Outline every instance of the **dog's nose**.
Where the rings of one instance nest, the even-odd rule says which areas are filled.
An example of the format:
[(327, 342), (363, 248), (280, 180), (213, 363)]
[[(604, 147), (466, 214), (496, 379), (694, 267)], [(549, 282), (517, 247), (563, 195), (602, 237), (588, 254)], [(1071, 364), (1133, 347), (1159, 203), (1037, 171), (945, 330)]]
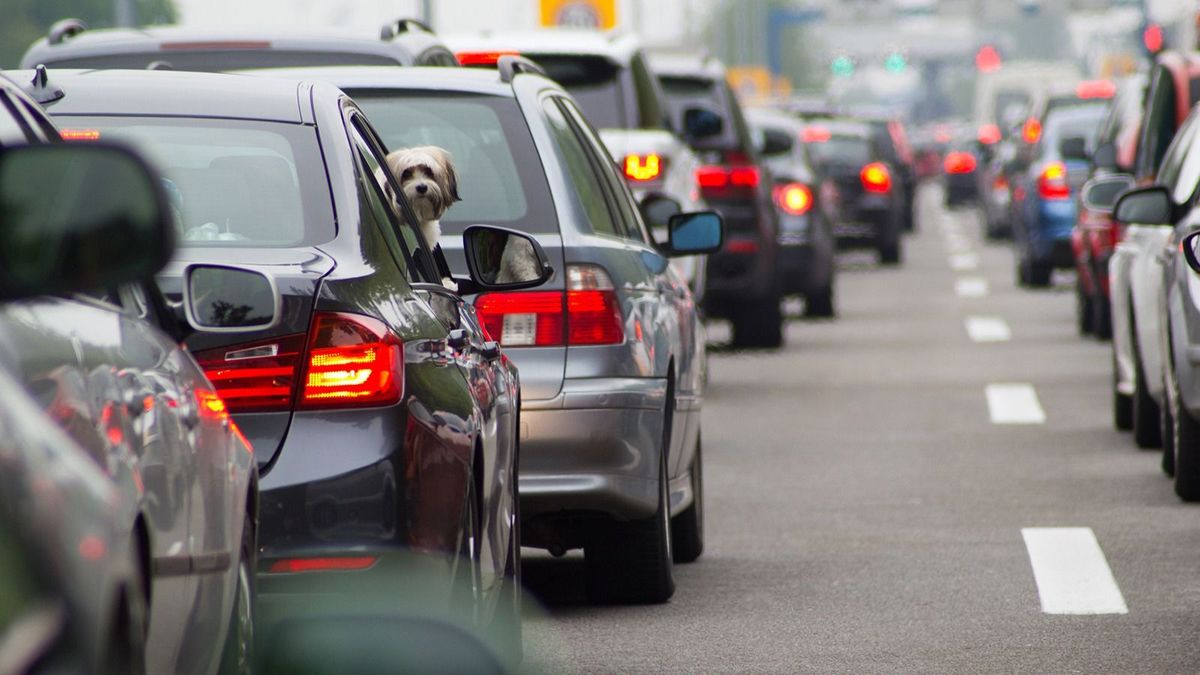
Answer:
[(420, 184), (415, 187), (417, 194), (425, 194), (428, 190), (428, 186), (424, 184)]

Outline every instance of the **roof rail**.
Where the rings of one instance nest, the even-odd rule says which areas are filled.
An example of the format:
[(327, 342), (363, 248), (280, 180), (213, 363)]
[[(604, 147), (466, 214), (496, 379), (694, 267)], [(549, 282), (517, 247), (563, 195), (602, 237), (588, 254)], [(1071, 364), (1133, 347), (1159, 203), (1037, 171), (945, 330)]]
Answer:
[(546, 71), (539, 65), (533, 61), (525, 57), (514, 55), (501, 55), (497, 62), (497, 66), (500, 76), (501, 82), (506, 84), (511, 83), (516, 75), (521, 73), (534, 74), (548, 77)]
[(402, 34), (416, 29), (429, 33), (434, 33), (433, 29), (423, 22), (416, 19), (403, 17), (386, 24), (381, 28), (380, 37), (381, 41), (389, 41)]
[(51, 45), (56, 45), (61, 43), (66, 39), (81, 33), (89, 29), (88, 25), (80, 19), (74, 18), (66, 18), (55, 23), (49, 28), (47, 41)]
[(38, 64), (35, 69), (34, 76), (30, 82), (22, 87), (23, 91), (39, 104), (45, 107), (65, 97), (65, 93), (61, 88), (50, 81), (47, 68), (44, 64)]

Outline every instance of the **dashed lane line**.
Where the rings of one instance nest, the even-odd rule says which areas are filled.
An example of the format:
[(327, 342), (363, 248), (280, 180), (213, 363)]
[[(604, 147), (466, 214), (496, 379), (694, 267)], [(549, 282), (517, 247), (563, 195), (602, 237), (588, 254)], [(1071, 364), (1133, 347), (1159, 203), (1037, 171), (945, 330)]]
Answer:
[(956, 280), (955, 287), (955, 292), (959, 297), (970, 298), (978, 298), (987, 297), (989, 290), (988, 284), (985, 279), (978, 277), (964, 277)]
[(1128, 614), (1128, 608), (1094, 532), (1088, 527), (1022, 528), (1043, 612), (1049, 614), (1089, 615), (1112, 614)]
[(949, 260), (952, 270), (959, 272), (975, 271), (979, 265), (979, 256), (973, 253), (959, 253), (951, 256)]
[(995, 317), (970, 316), (965, 321), (965, 328), (970, 339), (975, 342), (1003, 342), (1011, 340), (1011, 331), (1008, 325), (1003, 319)]
[(1018, 425), (1045, 424), (1046, 416), (1040, 404), (1034, 386), (1026, 383), (997, 383), (987, 385), (985, 392), (991, 422), (995, 424)]

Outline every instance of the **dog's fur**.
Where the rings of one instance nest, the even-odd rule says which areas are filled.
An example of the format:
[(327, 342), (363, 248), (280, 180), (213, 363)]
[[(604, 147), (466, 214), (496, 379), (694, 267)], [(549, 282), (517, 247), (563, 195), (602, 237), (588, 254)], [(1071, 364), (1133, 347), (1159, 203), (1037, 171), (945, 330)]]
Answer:
[[(437, 247), (441, 233), (439, 220), (454, 202), (461, 201), (457, 189), (457, 176), (451, 154), (444, 149), (436, 146), (422, 146), (395, 150), (387, 155), (386, 163), (418, 218), (422, 235), (431, 250)], [(389, 185), (388, 198), (396, 202)]]

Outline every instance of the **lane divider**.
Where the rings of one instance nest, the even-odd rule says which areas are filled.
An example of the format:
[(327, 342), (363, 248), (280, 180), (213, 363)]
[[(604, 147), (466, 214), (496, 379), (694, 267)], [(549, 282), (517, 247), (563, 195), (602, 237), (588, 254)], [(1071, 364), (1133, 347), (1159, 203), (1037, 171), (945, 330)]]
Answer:
[(1011, 340), (1011, 331), (1008, 325), (1002, 318), (994, 317), (969, 316), (965, 321), (966, 332), (971, 340), (975, 342), (1003, 342)]
[(964, 277), (956, 280), (955, 289), (956, 294), (960, 297), (969, 298), (979, 298), (986, 297), (989, 291), (989, 287), (987, 281), (980, 277)]
[(1127, 614), (1128, 608), (1094, 532), (1088, 527), (1022, 528), (1022, 533), (1030, 560), (1043, 612), (1049, 614), (1086, 615)]
[(1022, 425), (1045, 424), (1046, 416), (1039, 401), (1033, 385), (1026, 383), (997, 383), (986, 385), (985, 394), (992, 424), (1009, 425)]
[(979, 265), (979, 256), (973, 253), (959, 253), (951, 256), (949, 260), (952, 270), (959, 272), (975, 271)]

